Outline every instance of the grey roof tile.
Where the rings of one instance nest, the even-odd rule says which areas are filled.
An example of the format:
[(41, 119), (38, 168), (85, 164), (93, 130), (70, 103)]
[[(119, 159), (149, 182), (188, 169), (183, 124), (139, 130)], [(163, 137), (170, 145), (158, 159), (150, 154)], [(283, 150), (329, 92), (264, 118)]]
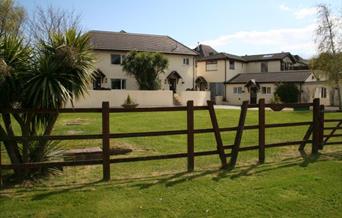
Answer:
[(141, 34), (121, 32), (97, 31), (89, 31), (90, 40), (92, 45), (95, 50), (105, 50), (128, 51), (136, 50), (139, 51), (158, 52), (162, 53), (173, 54), (198, 55), (198, 54), (191, 49), (182, 44), (174, 39), (168, 36), (161, 35)]
[(257, 82), (260, 83), (266, 83), (287, 82), (304, 82), (311, 74), (311, 72), (307, 70), (303, 71), (289, 71), (275, 72), (253, 73), (243, 73), (239, 74), (228, 81), (224, 82), (227, 84), (243, 84), (253, 79)]

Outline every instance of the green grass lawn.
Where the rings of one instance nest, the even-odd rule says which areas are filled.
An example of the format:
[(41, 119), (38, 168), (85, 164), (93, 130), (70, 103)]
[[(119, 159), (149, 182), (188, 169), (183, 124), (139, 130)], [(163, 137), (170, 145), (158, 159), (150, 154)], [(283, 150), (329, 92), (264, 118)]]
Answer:
[[(231, 171), (219, 171), (220, 163), (217, 155), (195, 158), (195, 173), (186, 173), (186, 159), (179, 159), (115, 164), (111, 165), (111, 182), (102, 182), (102, 166), (66, 167), (62, 172), (33, 184), (29, 183), (9, 187), (0, 191), (0, 217), (203, 217), (342, 217), (342, 147), (337, 145), (324, 148), (317, 157), (301, 156), (297, 150), (298, 146), (268, 149), (266, 153), (266, 163), (262, 165), (257, 164), (258, 151), (240, 152), (237, 167)], [(141, 113), (111, 114), (111, 133), (167, 130), (186, 129), (186, 114), (182, 112), (161, 112), (159, 113)], [(129, 154), (116, 156), (111, 158), (186, 152), (186, 135), (176, 136), (130, 138), (111, 141), (112, 146), (128, 147), (134, 150)], [(58, 121), (54, 134), (95, 134), (101, 132), (101, 114), (63, 114)], [(266, 143), (301, 140), (307, 127), (267, 129), (266, 134)], [(267, 123), (311, 121), (312, 112), (275, 112), (267, 111), (266, 116)], [(216, 110), (220, 127), (229, 127), (238, 125), (239, 110)], [(212, 150), (216, 148), (213, 133), (195, 135), (195, 151)], [(101, 146), (101, 140), (83, 140), (81, 141), (64, 141), (59, 144), (64, 148), (76, 148)], [(210, 128), (211, 124), (207, 111), (195, 111), (195, 128)], [(258, 132), (254, 130), (245, 130), (242, 140), (242, 146), (256, 145)], [(247, 124), (257, 124), (257, 111), (248, 111)], [(223, 133), (223, 140), (226, 145), (233, 143), (235, 132)], [(327, 114), (325, 118), (338, 118), (342, 116), (341, 114)], [(4, 162), (9, 161), (2, 151)], [(307, 153), (310, 153), (310, 145), (307, 145)], [(77, 121), (78, 125), (69, 125)]]

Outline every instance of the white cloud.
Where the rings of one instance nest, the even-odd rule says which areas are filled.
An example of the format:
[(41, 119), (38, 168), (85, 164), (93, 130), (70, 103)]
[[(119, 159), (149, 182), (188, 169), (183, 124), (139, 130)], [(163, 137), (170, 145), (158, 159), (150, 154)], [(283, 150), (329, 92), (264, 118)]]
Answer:
[(298, 9), (294, 9), (289, 7), (285, 4), (280, 4), (282, 5), (279, 5), (280, 10), (289, 12), (297, 19), (303, 19), (310, 16), (315, 15), (317, 12), (317, 8), (315, 7), (302, 8)]
[(302, 19), (309, 16), (315, 15), (317, 13), (317, 9), (316, 7), (313, 7), (309, 8), (303, 8), (299, 10), (293, 12), (295, 16), (296, 19)]
[[(242, 31), (222, 36), (215, 39), (203, 41), (202, 44), (207, 44), (215, 48), (219, 51), (224, 51), (233, 53), (235, 52), (244, 54), (249, 53), (252, 51), (256, 51), (260, 53), (271, 52), (289, 51), (294, 53), (298, 53), (306, 56), (310, 56), (314, 54), (316, 47), (313, 38), (313, 32), (315, 29), (315, 25), (311, 24), (302, 28), (289, 28), (273, 29), (265, 31)], [(230, 50), (235, 47), (234, 51)]]
[(290, 9), (287, 5), (283, 4), (282, 3), (279, 7), (281, 10), (286, 11), (290, 11)]

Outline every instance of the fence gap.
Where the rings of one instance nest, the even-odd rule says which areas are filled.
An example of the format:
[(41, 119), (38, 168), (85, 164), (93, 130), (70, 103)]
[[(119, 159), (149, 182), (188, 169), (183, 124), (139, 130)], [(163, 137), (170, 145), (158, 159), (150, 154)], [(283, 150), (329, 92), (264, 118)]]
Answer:
[(259, 99), (259, 104), (258, 117), (259, 135), (258, 133), (259, 147), (259, 163), (264, 163), (265, 159), (265, 99)]
[(240, 148), (241, 140), (244, 128), (246, 117), (247, 112), (248, 108), (248, 101), (244, 101), (241, 107), (241, 109), (239, 121), (237, 130), (235, 138), (234, 145), (232, 149), (231, 155), (230, 166), (233, 167), (236, 165), (238, 154)]
[(187, 101), (187, 168), (188, 172), (190, 172), (194, 171), (194, 118), (193, 101)]
[(110, 153), (109, 149), (110, 145), (110, 130), (109, 111), (109, 102), (102, 102), (102, 136), (103, 134), (102, 141), (102, 147), (103, 167), (103, 180), (105, 181), (109, 181), (110, 179)]
[(224, 151), (223, 144), (219, 128), (215, 112), (214, 107), (214, 105), (212, 101), (207, 101), (209, 113), (214, 132), (215, 137), (217, 146), (217, 150), (219, 154), (219, 156), (221, 163), (221, 167), (224, 169), (226, 169), (228, 165), (227, 164), (226, 156)]

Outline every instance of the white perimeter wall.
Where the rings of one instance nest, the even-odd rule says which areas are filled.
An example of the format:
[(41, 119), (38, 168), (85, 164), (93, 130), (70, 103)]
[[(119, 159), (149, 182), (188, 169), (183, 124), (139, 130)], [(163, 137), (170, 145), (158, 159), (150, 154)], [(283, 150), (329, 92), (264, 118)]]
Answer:
[[(74, 102), (74, 108), (102, 108), (102, 102), (107, 101), (110, 103), (110, 107), (121, 107), (129, 94), (131, 99), (139, 105), (138, 107), (169, 107), (174, 106), (173, 101), (173, 92), (168, 90), (155, 90), (151, 91), (145, 90), (88, 90), (88, 94), (84, 97)], [(193, 100), (195, 106), (199, 106), (206, 105), (207, 100), (210, 100), (210, 91), (183, 91), (178, 93), (179, 99), (184, 106), (188, 100)], [(72, 107), (69, 102), (65, 108), (70, 108)]]
[[(155, 90), (151, 91), (131, 90), (88, 90), (88, 95), (83, 98), (78, 100), (74, 102), (74, 108), (102, 108), (102, 101), (109, 101), (111, 107), (121, 107), (129, 94), (131, 99), (139, 105), (138, 107), (159, 106), (173, 106), (173, 95), (172, 91)], [(69, 108), (72, 106), (69, 104), (65, 107)]]
[(185, 105), (186, 105), (187, 101), (192, 100), (194, 101), (194, 106), (203, 106), (207, 105), (207, 101), (210, 100), (210, 91), (183, 91), (179, 93), (179, 96), (182, 104)]

